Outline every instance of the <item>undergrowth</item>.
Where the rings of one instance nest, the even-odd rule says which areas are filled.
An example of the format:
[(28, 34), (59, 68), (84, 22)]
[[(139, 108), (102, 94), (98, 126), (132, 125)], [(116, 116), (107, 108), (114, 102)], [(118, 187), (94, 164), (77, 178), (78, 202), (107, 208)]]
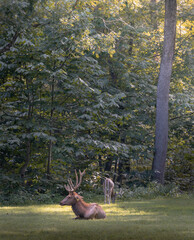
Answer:
[[(0, 197), (0, 206), (18, 205), (43, 204), (55, 204), (60, 202), (68, 193), (65, 191), (57, 192), (52, 189), (48, 189), (46, 192), (32, 191), (27, 190), (24, 188), (20, 188), (12, 192), (6, 193), (1, 192)], [(170, 197), (177, 198), (181, 197), (183, 195), (187, 195), (189, 198), (191, 194), (186, 193), (182, 193), (177, 186), (173, 184), (163, 185), (154, 182), (150, 182), (146, 187), (138, 187), (134, 186), (130, 188), (122, 187), (124, 188), (116, 188), (117, 198), (116, 196), (117, 201), (119, 200), (123, 201), (137, 199), (141, 200), (142, 199), (150, 199)], [(98, 202), (103, 202), (104, 197), (102, 188), (99, 188), (91, 190), (81, 190), (77, 193), (84, 197), (84, 200), (87, 202), (97, 201)]]

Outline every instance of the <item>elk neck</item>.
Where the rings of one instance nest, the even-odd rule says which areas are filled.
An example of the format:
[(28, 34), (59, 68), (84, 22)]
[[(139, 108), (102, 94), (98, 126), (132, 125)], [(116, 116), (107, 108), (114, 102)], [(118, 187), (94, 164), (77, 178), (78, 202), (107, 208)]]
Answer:
[(72, 206), (72, 209), (76, 216), (84, 217), (84, 214), (86, 210), (89, 205), (88, 203), (87, 205), (87, 203), (83, 201), (82, 197), (78, 195), (78, 197), (76, 203), (75, 202)]

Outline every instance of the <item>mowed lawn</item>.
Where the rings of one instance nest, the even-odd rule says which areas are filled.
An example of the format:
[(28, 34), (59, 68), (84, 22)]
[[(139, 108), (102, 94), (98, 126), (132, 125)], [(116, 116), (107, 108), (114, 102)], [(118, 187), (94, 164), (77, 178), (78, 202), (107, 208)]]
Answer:
[(73, 220), (74, 215), (70, 207), (66, 206), (62, 207), (58, 205), (38, 205), (18, 207), (0, 207), (0, 239), (3, 240), (52, 240), (68, 240), (72, 239), (83, 240), (141, 240), (185, 240), (194, 239), (194, 199), (154, 199), (154, 200), (119, 202), (115, 204), (106, 205), (102, 204), (103, 208), (107, 214), (107, 218), (104, 220)]

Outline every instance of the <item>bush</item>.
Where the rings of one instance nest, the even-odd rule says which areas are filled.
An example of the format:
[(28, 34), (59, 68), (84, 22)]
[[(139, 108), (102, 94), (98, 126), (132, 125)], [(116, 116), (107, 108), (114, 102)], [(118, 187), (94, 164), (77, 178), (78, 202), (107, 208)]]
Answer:
[(167, 164), (166, 170), (165, 177), (166, 182), (174, 182), (178, 185), (179, 185), (181, 190), (184, 191), (192, 191), (193, 189), (193, 184), (192, 184), (194, 180), (193, 173), (193, 163), (194, 163), (193, 159), (194, 152), (186, 150), (183, 150), (181, 149), (174, 155), (172, 159), (169, 160), (170, 164)]
[(117, 196), (121, 199), (151, 199), (159, 197), (176, 197), (180, 196), (180, 192), (178, 186), (177, 186), (174, 184), (162, 185), (155, 182), (151, 182), (146, 186), (148, 187), (141, 187), (143, 186), (137, 187), (135, 186), (130, 189), (126, 188), (122, 188), (121, 192), (122, 193)]
[(37, 183), (33, 178), (27, 180), (26, 179), (24, 183), (23, 180), (15, 174), (13, 175), (5, 175), (4, 173), (0, 172), (0, 205), (25, 205), (29, 204), (52, 203), (58, 203), (62, 198), (61, 194), (65, 193), (64, 192), (64, 185), (59, 183), (61, 182), (54, 179), (49, 180), (45, 178), (40, 179)]

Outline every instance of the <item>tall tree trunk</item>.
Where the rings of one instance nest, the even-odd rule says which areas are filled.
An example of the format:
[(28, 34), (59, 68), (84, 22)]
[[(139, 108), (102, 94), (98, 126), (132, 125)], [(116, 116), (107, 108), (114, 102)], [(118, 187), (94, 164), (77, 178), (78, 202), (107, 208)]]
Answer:
[[(47, 169), (47, 175), (49, 179), (50, 172), (50, 168), (52, 160), (52, 142), (53, 141), (49, 140), (48, 153)], [(51, 137), (51, 132), (50, 135)]]
[(117, 182), (119, 182), (119, 187), (123, 186), (122, 185), (123, 177), (123, 163), (121, 159), (120, 158), (118, 165), (118, 173)]
[(152, 167), (153, 175), (153, 179), (157, 181), (163, 185), (164, 181), (165, 163), (166, 159), (168, 139), (168, 108), (169, 94), (170, 80), (172, 71), (172, 67), (174, 52), (175, 41), (176, 31), (176, 0), (165, 0), (165, 19), (164, 36), (164, 40), (163, 53), (161, 61), (159, 77), (158, 82), (157, 93), (156, 116), (156, 121), (155, 144), (155, 154), (153, 163)]
[(113, 181), (115, 184), (117, 172), (118, 159), (117, 155), (115, 161), (114, 172)]
[(107, 162), (106, 160), (104, 171), (107, 172), (105, 171), (110, 172), (111, 171), (112, 165), (112, 159), (109, 155), (107, 158)]
[(118, 78), (117, 73), (115, 69), (113, 58), (112, 60), (110, 56), (108, 60), (109, 72), (110, 76), (113, 84), (116, 85), (117, 85)]
[[(99, 155), (99, 160), (98, 158), (99, 165), (99, 169), (101, 174), (102, 174), (103, 168), (101, 155)], [(103, 179), (102, 177), (100, 183), (101, 181), (101, 186), (103, 183)]]
[(158, 29), (157, 28), (157, 17), (156, 4), (156, 0), (151, 0), (150, 3), (150, 9), (151, 19), (151, 23), (152, 25), (154, 30)]
[[(24, 180), (25, 176), (25, 173), (30, 162), (31, 158), (31, 141), (32, 140), (28, 139), (26, 141), (26, 154), (25, 161), (20, 170), (20, 175), (23, 180)], [(30, 87), (32, 83), (32, 80), (28, 80), (27, 78), (26, 82), (26, 86), (28, 91), (28, 118), (27, 116), (28, 121), (30, 121), (32, 117), (33, 113), (33, 101), (34, 101), (33, 97), (33, 93), (30, 93)], [(26, 131), (28, 135), (31, 133), (31, 128), (29, 127), (27, 127), (27, 131)]]
[[(52, 136), (52, 131), (51, 129), (53, 124), (53, 120), (54, 106), (53, 107), (54, 101), (54, 85), (55, 81), (53, 77), (51, 88), (51, 105), (50, 120), (50, 136)], [(47, 176), (49, 179), (50, 175), (50, 170), (52, 159), (52, 147), (53, 145), (52, 140), (49, 140), (48, 153), (47, 169)]]
[[(128, 54), (130, 56), (132, 56), (133, 50), (134, 41), (133, 43), (134, 35), (132, 31), (130, 34), (129, 32), (129, 37), (130, 37), (129, 41), (128, 45), (129, 43), (129, 47)], [(134, 26), (134, 21), (131, 21), (130, 24), (133, 28)]]
[(27, 140), (26, 147), (26, 157), (25, 162), (21, 168), (20, 171), (21, 178), (24, 179), (25, 175), (25, 173), (30, 162), (31, 158), (31, 141), (29, 140)]

